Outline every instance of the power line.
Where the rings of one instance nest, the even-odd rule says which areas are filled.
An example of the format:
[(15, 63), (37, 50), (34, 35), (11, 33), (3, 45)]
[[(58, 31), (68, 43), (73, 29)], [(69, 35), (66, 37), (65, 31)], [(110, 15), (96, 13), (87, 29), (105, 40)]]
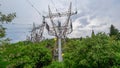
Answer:
[(57, 9), (55, 3), (54, 4), (53, 0), (51, 0), (51, 4), (52, 3), (56, 10), (57, 12)]
[(35, 6), (28, 0), (26, 0), (31, 6), (32, 7), (36, 10), (39, 15), (41, 16), (41, 14)]
[(56, 12), (59, 13), (53, 0), (51, 0), (51, 2), (55, 8)]
[[(15, 29), (7, 29), (8, 31), (10, 30), (10, 31), (25, 31), (25, 30), (31, 30), (31, 28), (23, 28), (22, 29), (20, 28), (18, 29), (18, 28), (15, 28)], [(24, 30), (23, 30), (24, 29)]]
[(12, 33), (17, 34), (23, 33), (21, 34), (26, 34), (26, 32), (8, 32), (6, 33), (10, 33), (14, 34)]
[(7, 30), (5, 31), (14, 32), (14, 31), (17, 32), (15, 31), (19, 32), (28, 31), (30, 30), (17, 30), (9, 29), (11, 30)]
[(75, 0), (75, 9), (77, 12), (77, 0)]
[(14, 23), (10, 23), (13, 25), (33, 25), (31, 24), (24, 24)]

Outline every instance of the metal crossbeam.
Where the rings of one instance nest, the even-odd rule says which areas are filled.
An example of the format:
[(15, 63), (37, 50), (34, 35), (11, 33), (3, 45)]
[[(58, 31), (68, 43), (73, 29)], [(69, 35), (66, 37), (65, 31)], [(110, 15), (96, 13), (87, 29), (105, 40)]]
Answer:
[(27, 40), (31, 41), (32, 42), (38, 42), (42, 41), (44, 37), (43, 36), (44, 29), (45, 25), (44, 21), (42, 24), (36, 27), (34, 23), (33, 24), (33, 28), (31, 32), (31, 35), (29, 36), (27, 36)]
[[(52, 13), (52, 18), (61, 17), (67, 16), (71, 13), (67, 12), (63, 12), (61, 13)], [(71, 15), (73, 15), (77, 14), (77, 12), (72, 12)], [(48, 16), (45, 16), (45, 18), (50, 18), (49, 14)]]

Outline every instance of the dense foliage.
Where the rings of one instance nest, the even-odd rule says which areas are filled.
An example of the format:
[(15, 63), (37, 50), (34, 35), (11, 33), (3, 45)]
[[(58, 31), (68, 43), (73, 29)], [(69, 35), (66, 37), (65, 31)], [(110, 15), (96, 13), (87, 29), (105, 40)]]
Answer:
[(51, 53), (50, 49), (47, 49), (46, 46), (42, 46), (44, 45), (48, 45), (47, 44), (46, 42), (38, 43), (33, 43), (35, 44), (28, 42), (18, 42), (18, 43), (7, 45), (1, 46), (0, 49), (0, 61), (1, 59), (0, 64), (0, 68), (2, 67), (5, 68), (5, 67), (12, 68), (40, 68), (51, 63), (52, 60)]
[(0, 46), (0, 68), (36, 68), (119, 68), (120, 66), (120, 33), (115, 34), (117, 35), (110, 36), (104, 33), (99, 33), (95, 35), (93, 30), (91, 36), (91, 37), (71, 39), (66, 38), (66, 43), (63, 44), (63, 50), (62, 48), (64, 61), (62, 62), (60, 62), (53, 60), (53, 50), (55, 43), (56, 45), (55, 41), (52, 40), (54, 39), (46, 40), (45, 40), (39, 43), (32, 43), (27, 41), (15, 43), (13, 44), (5, 43)]
[(65, 52), (64, 61), (67, 67), (74, 68), (79, 68), (77, 67), (86, 68), (110, 68), (114, 67), (112, 68), (116, 67), (118, 68), (120, 65), (119, 60), (120, 62), (120, 41), (116, 41), (114, 40), (110, 37), (103, 33), (99, 33), (94, 37), (90, 38), (90, 37), (85, 38), (81, 41), (75, 40), (70, 41), (66, 46), (65, 48)]
[(93, 36), (95, 37), (88, 37), (80, 39), (68, 39), (66, 40), (66, 44), (63, 45), (64, 61), (60, 63), (56, 61), (52, 61), (52, 48), (54, 44), (53, 38), (52, 40), (46, 40), (39, 43), (23, 42), (19, 42), (14, 44), (4, 45), (0, 47), (0, 63), (1, 67), (0, 68), (3, 66), (13, 68), (42, 68), (40, 67), (49, 68), (79, 68), (77, 67), (84, 68), (116, 68), (120, 67), (120, 42), (118, 39), (117, 41), (110, 37), (104, 33), (99, 33), (96, 35)]
[(111, 37), (110, 37), (104, 33), (99, 33), (93, 37), (91, 37), (83, 38), (82, 40), (76, 39), (68, 39), (67, 43), (64, 46), (64, 61), (62, 63), (56, 62), (54, 62), (50, 65), (44, 68), (119, 68), (120, 66), (120, 41), (117, 41), (115, 40)]
[(119, 32), (119, 30), (114, 27), (116, 26), (112, 25), (110, 27), (110, 34), (108, 35), (112, 36), (116, 36)]

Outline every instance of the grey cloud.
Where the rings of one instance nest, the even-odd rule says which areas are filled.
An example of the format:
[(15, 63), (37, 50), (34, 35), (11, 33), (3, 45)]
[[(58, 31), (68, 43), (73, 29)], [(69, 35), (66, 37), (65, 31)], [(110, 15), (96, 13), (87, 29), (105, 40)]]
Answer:
[(107, 25), (107, 23), (102, 23), (98, 25), (91, 25), (90, 28), (102, 28), (102, 27)]
[(84, 26), (88, 25), (89, 23), (87, 19), (88, 18), (83, 18), (85, 19), (80, 19), (81, 24)]

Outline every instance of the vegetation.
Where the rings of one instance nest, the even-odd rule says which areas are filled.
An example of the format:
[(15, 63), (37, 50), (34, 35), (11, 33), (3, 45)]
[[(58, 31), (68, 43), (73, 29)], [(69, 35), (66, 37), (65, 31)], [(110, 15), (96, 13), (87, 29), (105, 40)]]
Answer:
[(118, 40), (116, 40), (109, 36), (104, 33), (99, 33), (95, 35), (93, 36), (95, 37), (88, 37), (80, 39), (67, 39), (66, 44), (63, 45), (63, 49), (64, 57), (63, 55), (64, 60), (63, 62), (53, 61), (52, 58), (52, 50), (54, 43), (53, 39), (49, 40), (42, 41), (41, 43), (32, 43), (27, 41), (15, 43), (13, 44), (6, 44), (0, 47), (0, 68), (7, 68), (5, 67), (12, 68), (80, 68), (78, 67), (83, 68), (119, 68), (120, 66), (120, 41)]
[(24, 42), (20, 42), (13, 44), (5, 45), (0, 47), (0, 61), (1, 59), (0, 64), (0, 68), (3, 68), (1, 67), (6, 68), (6, 67), (9, 68), (40, 68), (51, 63), (52, 60), (51, 53), (50, 49), (48, 49), (43, 45), (47, 45), (46, 41), (45, 41), (41, 43), (34, 43), (34, 44), (30, 42), (26, 42), (28, 41)]
[(112, 68), (116, 67), (118, 68), (119, 66), (119, 62), (118, 62), (120, 58), (120, 54), (119, 56), (120, 50), (119, 52), (120, 45), (120, 41), (111, 40), (113, 39), (111, 38), (105, 34), (103, 33), (98, 33), (94, 38), (90, 38), (90, 37), (85, 38), (81, 41), (70, 41), (68, 45), (67, 43), (67, 47), (65, 49), (65, 54), (64, 59), (65, 65), (68, 65), (65, 67), (74, 68), (79, 68), (77, 67), (86, 68)]
[(109, 36), (116, 36), (119, 32), (119, 30), (115, 28), (114, 24), (113, 26), (112, 24), (110, 28), (110, 32)]
[[(3, 25), (4, 21), (5, 23), (12, 22), (12, 20), (16, 17), (16, 13), (4, 14), (3, 15), (1, 11), (0, 14), (0, 45), (2, 45), (7, 42), (7, 44), (10, 39), (6, 38), (8, 39), (3, 39), (1, 38), (5, 37), (5, 32), (6, 34), (5, 29), (7, 28), (3, 27), (2, 23)], [(1, 6), (1, 5), (0, 4), (0, 6)]]
[(0, 38), (4, 37), (5, 35), (5, 28), (1, 25), (5, 22), (7, 23), (10, 22), (16, 17), (16, 13), (11, 13), (7, 15), (3, 14), (2, 13), (1, 11), (0, 14)]

